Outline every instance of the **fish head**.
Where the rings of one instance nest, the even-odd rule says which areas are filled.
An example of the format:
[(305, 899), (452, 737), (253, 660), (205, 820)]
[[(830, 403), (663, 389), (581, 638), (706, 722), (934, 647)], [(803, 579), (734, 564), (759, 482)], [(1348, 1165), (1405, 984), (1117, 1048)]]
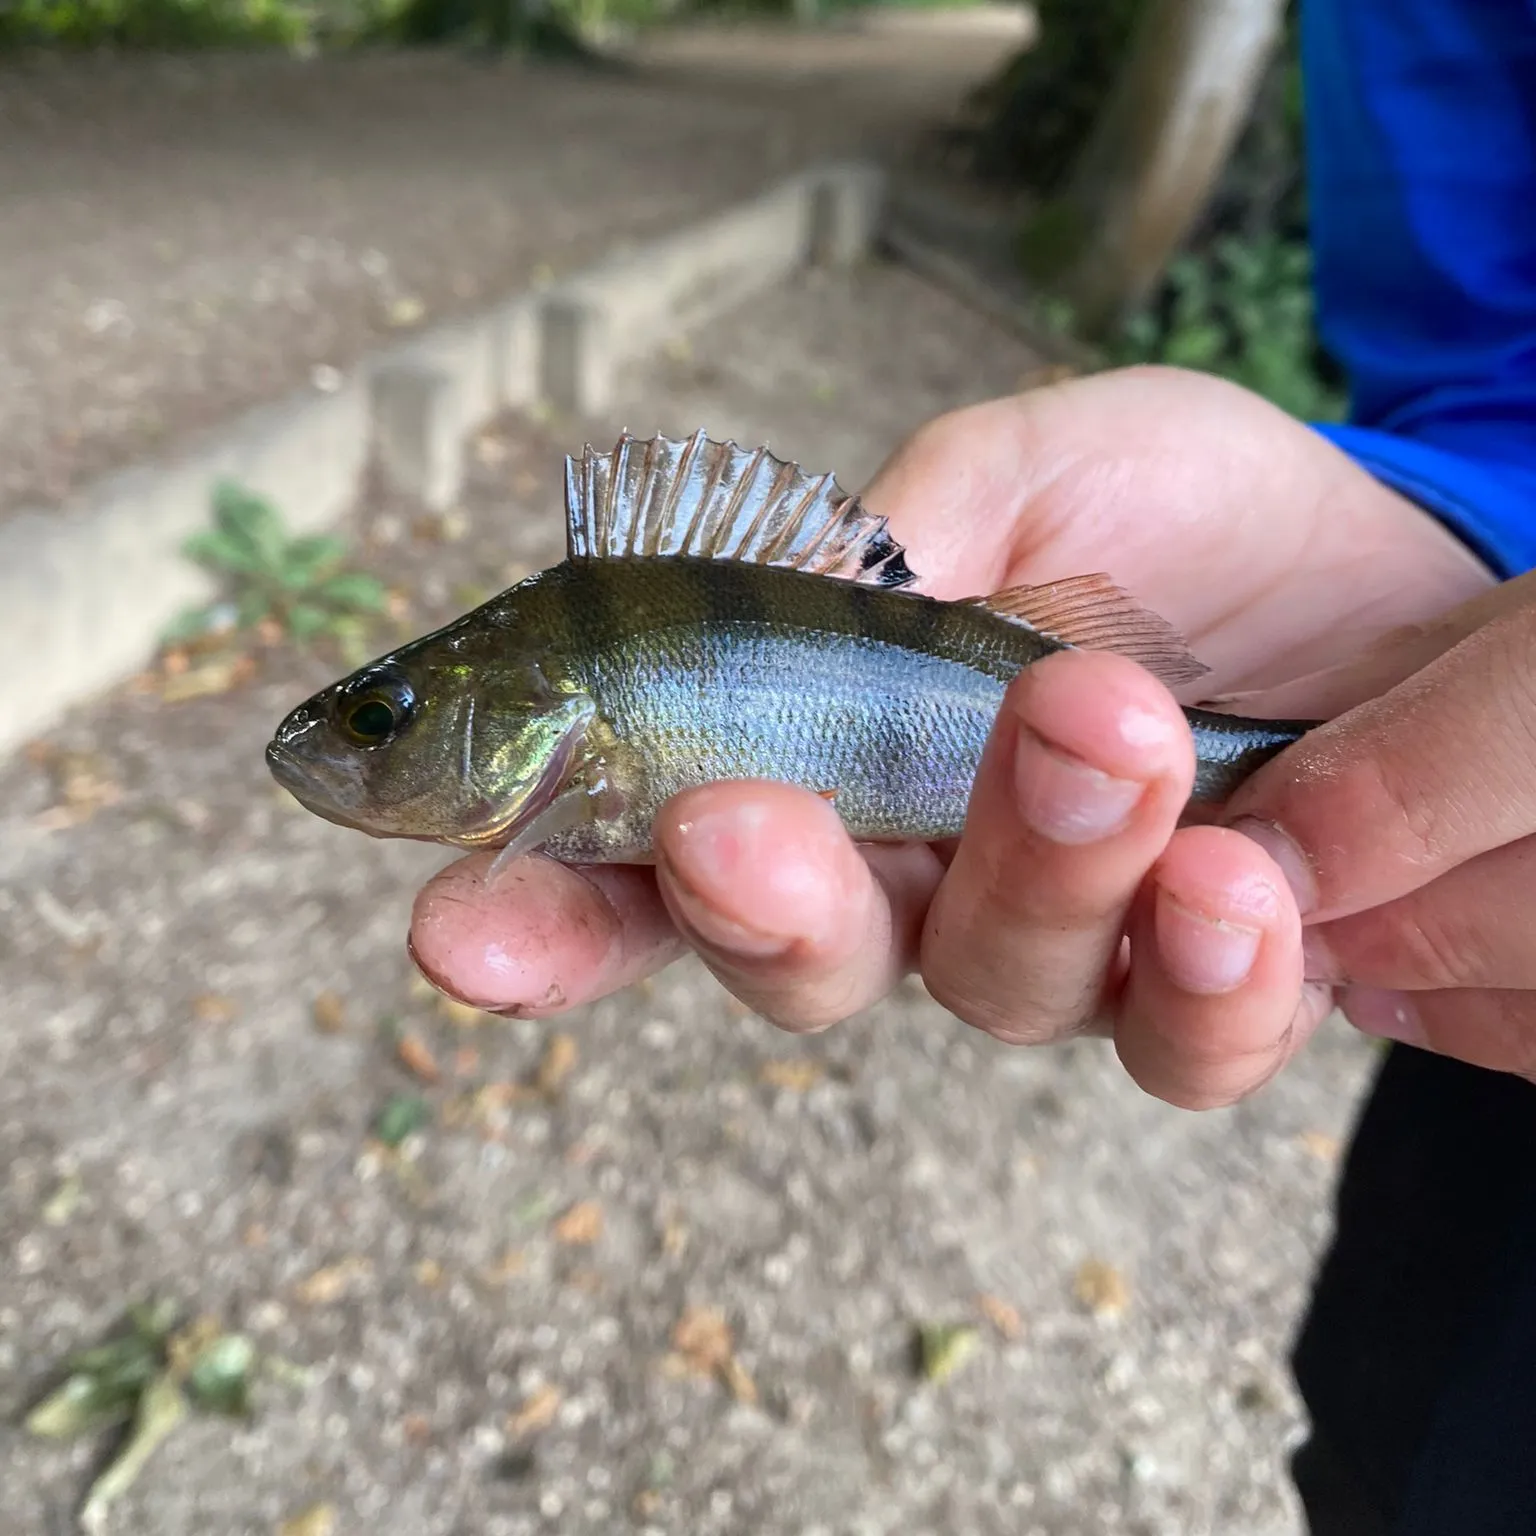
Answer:
[(596, 711), (592, 699), (575, 684), (550, 680), (533, 649), (519, 657), (512, 637), (481, 635), (466, 629), (426, 637), (352, 673), (288, 713), (267, 748), (267, 764), (276, 781), (311, 812), (331, 822), (379, 837), (413, 839), (470, 848), (502, 846), (547, 809), (580, 765), (583, 739)]

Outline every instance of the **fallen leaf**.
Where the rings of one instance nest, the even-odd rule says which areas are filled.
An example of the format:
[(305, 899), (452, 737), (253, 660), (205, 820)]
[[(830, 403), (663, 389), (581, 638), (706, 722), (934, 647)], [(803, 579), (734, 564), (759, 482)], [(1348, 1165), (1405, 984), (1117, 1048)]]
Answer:
[(42, 1208), (42, 1219), (47, 1226), (60, 1226), (66, 1224), (77, 1209), (83, 1196), (83, 1183), (77, 1175), (70, 1175), (63, 1179), (58, 1187)]
[(680, 1256), (684, 1251), (688, 1242), (688, 1227), (680, 1220), (670, 1217), (664, 1224), (661, 1237), (663, 1253), (672, 1257)]
[(345, 1007), (341, 998), (332, 991), (324, 991), (316, 998), (312, 1006), (313, 1021), (316, 1029), (325, 1034), (334, 1034), (342, 1031), (346, 1028)]
[(945, 1380), (961, 1368), (973, 1356), (980, 1339), (979, 1330), (968, 1324), (921, 1325), (919, 1329), (919, 1351), (922, 1374), (935, 1383)]
[(573, 1206), (554, 1225), (552, 1230), (556, 1241), (566, 1245), (583, 1246), (595, 1243), (601, 1235), (603, 1224), (602, 1209), (596, 1201), (588, 1200)]
[(212, 1024), (221, 1024), (230, 1022), (235, 1016), (237, 1010), (233, 1001), (227, 997), (214, 993), (203, 993), (193, 999), (192, 1006), (194, 1015), (200, 1022)]
[(776, 1059), (765, 1062), (760, 1069), (760, 1077), (763, 1082), (771, 1086), (793, 1092), (806, 1092), (824, 1077), (826, 1069), (824, 1063), (813, 1058)]
[(425, 1415), (415, 1413), (406, 1415), (401, 1422), (402, 1434), (408, 1442), (419, 1446), (427, 1443), (431, 1437), (431, 1429), (430, 1422)]
[(397, 1148), (431, 1119), (431, 1106), (418, 1095), (396, 1094), (387, 1101), (375, 1119), (373, 1133), (376, 1139), (389, 1149)]
[(479, 1067), (479, 1052), (472, 1047), (462, 1046), (455, 1051), (453, 1061), (453, 1068), (455, 1075), (462, 1077), (472, 1076)]
[(247, 1227), (242, 1235), (242, 1240), (245, 1246), (252, 1248), (264, 1247), (268, 1239), (268, 1231), (264, 1225), (253, 1223)]
[(552, 1423), (563, 1400), (563, 1393), (552, 1384), (544, 1384), (532, 1392), (517, 1411), (508, 1417), (505, 1430), (510, 1438), (519, 1438), (545, 1428)]
[(277, 1536), (333, 1536), (337, 1523), (335, 1508), (327, 1503), (320, 1503), (284, 1521), (278, 1528)]
[(355, 1280), (371, 1272), (371, 1263), (361, 1256), (353, 1256), (317, 1270), (295, 1288), (297, 1300), (312, 1305), (324, 1305), (336, 1301), (349, 1290)]
[(1011, 1342), (1022, 1336), (1023, 1328), (1022, 1321), (1016, 1308), (995, 1295), (984, 1293), (977, 1298), (977, 1307), (1003, 1338)]
[(696, 1374), (710, 1374), (721, 1369), (732, 1356), (733, 1348), (731, 1332), (724, 1314), (716, 1309), (695, 1306), (686, 1309), (674, 1328), (671, 1341), (674, 1349)]
[(538, 1091), (547, 1097), (552, 1097), (557, 1094), (579, 1059), (579, 1052), (575, 1038), (568, 1034), (556, 1033), (550, 1037), (536, 1075), (535, 1084)]
[(64, 752), (52, 748), (41, 757), (39, 765), (51, 768), (58, 802), (35, 819), (35, 824), (45, 830), (59, 830), (81, 824), (91, 819), (98, 810), (119, 802), (122, 797), (121, 787), (111, 778), (105, 761), (90, 753)]
[(1338, 1137), (1317, 1131), (1308, 1131), (1301, 1134), (1299, 1139), (1304, 1150), (1319, 1161), (1330, 1165), (1337, 1162), (1342, 1152), (1342, 1142)]
[(733, 1353), (722, 1365), (721, 1370), (725, 1383), (733, 1398), (739, 1403), (747, 1405), (755, 1405), (758, 1401), (758, 1392), (754, 1381), (749, 1373)]
[(1079, 1267), (1074, 1282), (1074, 1294), (1079, 1303), (1099, 1317), (1107, 1319), (1119, 1318), (1129, 1305), (1130, 1292), (1128, 1283), (1122, 1274), (1110, 1264), (1097, 1259), (1089, 1259)]
[(163, 702), (174, 704), (201, 697), (226, 693), (249, 680), (257, 671), (255, 658), (245, 653), (237, 653), (218, 658), (168, 677), (160, 686), (160, 696)]
[(437, 1260), (427, 1259), (416, 1264), (415, 1276), (417, 1283), (426, 1288), (437, 1288), (442, 1284), (444, 1276), (441, 1264)]
[(656, 1489), (641, 1489), (635, 1496), (632, 1502), (632, 1510), (638, 1520), (647, 1520), (660, 1512), (664, 1502), (661, 1494)]
[(430, 1084), (438, 1082), (441, 1076), (440, 1068), (430, 1049), (420, 1037), (412, 1033), (407, 1033), (400, 1038), (396, 1047), (396, 1054), (402, 1065), (422, 1082)]
[(499, 1285), (525, 1272), (527, 1267), (526, 1255), (520, 1250), (508, 1250), (492, 1265), (481, 1271), (481, 1277), (487, 1285)]

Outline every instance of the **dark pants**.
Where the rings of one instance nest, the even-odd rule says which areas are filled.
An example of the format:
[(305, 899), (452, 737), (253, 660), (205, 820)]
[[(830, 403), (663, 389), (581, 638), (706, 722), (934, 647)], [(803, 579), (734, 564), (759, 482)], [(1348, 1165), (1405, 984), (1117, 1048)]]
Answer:
[(1293, 1358), (1296, 1379), (1312, 1420), (1313, 1436), (1291, 1468), (1314, 1536), (1536, 1536), (1536, 1086), (1399, 1046), (1390, 1052), (1362, 1114), (1339, 1185), (1336, 1227)]

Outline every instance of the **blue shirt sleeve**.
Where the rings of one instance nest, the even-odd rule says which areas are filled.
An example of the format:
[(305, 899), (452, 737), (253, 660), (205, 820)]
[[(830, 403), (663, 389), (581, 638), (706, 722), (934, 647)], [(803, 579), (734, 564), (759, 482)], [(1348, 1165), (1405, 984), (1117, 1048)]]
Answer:
[(1320, 334), (1351, 381), (1349, 425), (1317, 427), (1373, 474), (1442, 519), (1502, 578), (1536, 567), (1536, 0), (1302, 0), (1302, 62), (1306, 93), (1309, 194)]

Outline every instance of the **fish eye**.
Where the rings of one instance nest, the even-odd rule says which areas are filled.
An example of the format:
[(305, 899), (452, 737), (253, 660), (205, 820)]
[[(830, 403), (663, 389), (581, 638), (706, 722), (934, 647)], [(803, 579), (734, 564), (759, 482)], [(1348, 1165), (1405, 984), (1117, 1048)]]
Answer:
[(339, 712), (339, 723), (342, 730), (355, 744), (362, 746), (378, 746), (391, 738), (407, 724), (414, 709), (415, 700), (412, 690), (402, 681), (386, 680), (374, 683), (365, 690), (342, 702)]

